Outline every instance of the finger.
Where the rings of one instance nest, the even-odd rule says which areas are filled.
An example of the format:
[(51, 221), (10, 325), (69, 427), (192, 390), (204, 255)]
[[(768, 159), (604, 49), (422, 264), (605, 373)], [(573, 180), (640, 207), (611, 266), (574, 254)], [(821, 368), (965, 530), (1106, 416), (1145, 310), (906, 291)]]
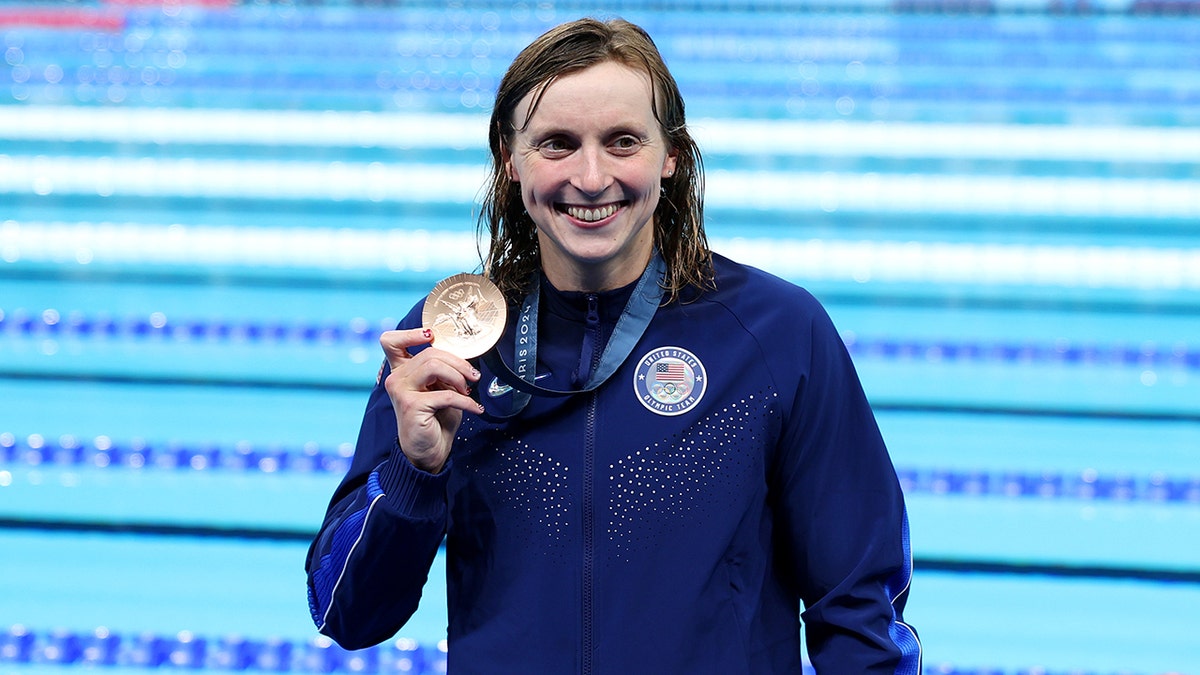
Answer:
[(414, 346), (430, 344), (433, 340), (433, 334), (431, 330), (426, 328), (416, 328), (418, 329), (385, 331), (380, 337), (380, 343), (390, 366), (394, 370), (401, 361), (411, 358), (408, 348)]
[(483, 411), (483, 405), (464, 394), (451, 390), (428, 391), (424, 397), (423, 404), (429, 406), (429, 410), (438, 410), (453, 409), (477, 414)]
[(479, 379), (480, 375), (469, 363), (455, 356), (434, 348), (422, 353), (407, 363), (407, 367), (399, 371), (393, 371), (395, 378), (390, 377), (388, 384), (397, 388), (419, 391), (428, 391), (446, 389), (457, 391), (465, 395), (469, 394), (473, 383)]
[(396, 410), (402, 444), (406, 449), (423, 452), (422, 448), (428, 448), (441, 442), (436, 440), (441, 434), (440, 429), (448, 423), (456, 429), (461, 412), (470, 412), (479, 415), (483, 410), (482, 405), (469, 397), (450, 389), (427, 391), (402, 391), (393, 402)]

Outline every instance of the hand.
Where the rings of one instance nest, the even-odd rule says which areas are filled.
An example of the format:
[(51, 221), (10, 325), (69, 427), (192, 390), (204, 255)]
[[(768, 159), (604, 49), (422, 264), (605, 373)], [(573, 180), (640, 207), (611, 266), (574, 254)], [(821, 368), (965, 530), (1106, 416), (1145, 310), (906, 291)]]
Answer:
[(384, 383), (396, 416), (399, 445), (406, 456), (418, 468), (433, 473), (439, 472), (447, 461), (455, 434), (461, 422), (463, 411), (482, 412), (482, 406), (470, 398), (471, 384), (479, 381), (480, 373), (465, 360), (435, 347), (424, 349), (414, 356), (408, 352), (408, 347), (433, 343), (433, 334), (426, 329), (386, 331), (381, 335), (380, 342), (391, 370)]

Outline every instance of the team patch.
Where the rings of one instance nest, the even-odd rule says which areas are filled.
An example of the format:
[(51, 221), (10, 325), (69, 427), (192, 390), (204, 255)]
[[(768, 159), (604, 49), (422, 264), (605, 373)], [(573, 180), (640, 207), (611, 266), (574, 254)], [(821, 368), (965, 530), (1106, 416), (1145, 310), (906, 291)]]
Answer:
[(704, 366), (690, 351), (677, 347), (661, 347), (650, 352), (641, 358), (637, 366), (634, 378), (634, 390), (639, 400), (648, 410), (661, 415), (672, 416), (682, 414), (694, 408), (703, 397), (707, 384), (707, 375)]

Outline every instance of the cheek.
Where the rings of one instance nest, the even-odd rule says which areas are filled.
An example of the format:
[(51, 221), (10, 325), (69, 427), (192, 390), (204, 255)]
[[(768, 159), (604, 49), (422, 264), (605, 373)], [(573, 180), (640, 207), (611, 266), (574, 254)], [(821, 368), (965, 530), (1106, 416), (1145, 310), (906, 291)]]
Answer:
[(541, 166), (533, 167), (526, 165), (521, 172), (522, 179), (521, 183), (522, 197), (528, 205), (548, 206), (559, 199), (564, 186), (569, 184), (569, 177), (552, 166)]
[(521, 193), (522, 199), (527, 206), (531, 207), (542, 202), (544, 200), (539, 198), (539, 193), (536, 184), (532, 181), (526, 180), (521, 183)]
[(524, 207), (527, 213), (537, 221), (545, 220), (539, 214), (547, 209), (552, 202), (552, 196), (546, 193), (545, 189), (539, 189), (538, 184), (535, 180), (531, 180), (527, 175), (524, 180), (520, 183), (520, 196)]

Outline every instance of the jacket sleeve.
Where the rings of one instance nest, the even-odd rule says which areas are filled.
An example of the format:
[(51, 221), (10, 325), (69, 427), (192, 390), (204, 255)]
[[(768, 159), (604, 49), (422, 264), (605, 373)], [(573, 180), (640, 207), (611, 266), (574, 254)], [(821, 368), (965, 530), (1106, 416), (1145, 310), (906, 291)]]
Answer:
[(827, 314), (818, 306), (812, 322), (808, 354), (806, 371), (802, 373), (793, 406), (785, 428), (775, 476), (785, 555), (805, 608), (802, 614), (809, 657), (820, 675), (881, 673), (913, 675), (921, 672), (921, 647), (917, 634), (903, 619), (912, 569), (906, 510), (897, 477), (850, 357)]
[(419, 470), (408, 461), (398, 446), (393, 408), (382, 383), (387, 374), (386, 364), (369, 398), (350, 469), (334, 493), (323, 524), (310, 547), (306, 564), (310, 611), (318, 630), (349, 650), (374, 645), (393, 636), (415, 612), (431, 566), (445, 533), (447, 518), (446, 486), (453, 460), (437, 475)]

